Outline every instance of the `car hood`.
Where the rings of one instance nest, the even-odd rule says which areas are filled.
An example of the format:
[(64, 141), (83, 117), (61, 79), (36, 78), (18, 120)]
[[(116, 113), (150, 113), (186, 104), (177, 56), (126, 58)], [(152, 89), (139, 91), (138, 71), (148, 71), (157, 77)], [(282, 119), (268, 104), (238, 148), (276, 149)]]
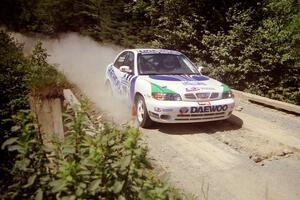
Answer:
[(227, 86), (216, 80), (202, 75), (145, 75), (141, 76), (141, 78), (149, 82), (153, 85), (158, 86), (168, 91), (172, 91), (179, 94), (183, 95), (187, 93), (203, 93), (207, 92), (210, 93), (214, 92), (221, 93), (227, 90), (229, 90), (228, 86)]

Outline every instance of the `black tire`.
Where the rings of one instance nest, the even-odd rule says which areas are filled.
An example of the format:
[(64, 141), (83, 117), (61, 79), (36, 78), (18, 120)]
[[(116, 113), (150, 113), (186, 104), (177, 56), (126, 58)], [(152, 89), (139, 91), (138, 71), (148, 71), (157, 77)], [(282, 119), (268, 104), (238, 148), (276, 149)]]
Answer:
[(141, 95), (138, 95), (136, 98), (135, 102), (136, 114), (137, 121), (140, 127), (145, 128), (147, 128), (151, 126), (153, 122), (150, 118), (148, 114), (148, 113), (144, 99)]

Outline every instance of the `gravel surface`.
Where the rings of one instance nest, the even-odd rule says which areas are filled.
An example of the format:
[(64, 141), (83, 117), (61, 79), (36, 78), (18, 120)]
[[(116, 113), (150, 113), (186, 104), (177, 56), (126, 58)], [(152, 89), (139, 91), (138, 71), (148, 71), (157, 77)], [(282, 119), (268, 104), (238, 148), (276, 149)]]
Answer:
[(297, 137), (300, 137), (300, 116), (299, 116), (278, 110), (270, 108), (267, 108), (263, 106), (258, 104), (252, 103), (244, 99), (236, 98), (236, 108), (242, 108), (242, 112), (263, 120), (274, 123), (278, 126), (282, 127), (283, 128), (291, 134), (292, 134)]

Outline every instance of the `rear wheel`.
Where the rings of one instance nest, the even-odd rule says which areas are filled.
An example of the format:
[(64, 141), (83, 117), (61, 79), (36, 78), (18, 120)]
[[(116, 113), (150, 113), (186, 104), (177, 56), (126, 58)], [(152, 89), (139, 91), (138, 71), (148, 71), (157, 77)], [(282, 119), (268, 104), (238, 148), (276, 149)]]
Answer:
[(138, 95), (135, 102), (136, 112), (137, 120), (140, 126), (144, 128), (150, 127), (152, 125), (152, 121), (149, 116), (148, 113), (145, 102), (143, 97), (139, 95), (139, 97)]

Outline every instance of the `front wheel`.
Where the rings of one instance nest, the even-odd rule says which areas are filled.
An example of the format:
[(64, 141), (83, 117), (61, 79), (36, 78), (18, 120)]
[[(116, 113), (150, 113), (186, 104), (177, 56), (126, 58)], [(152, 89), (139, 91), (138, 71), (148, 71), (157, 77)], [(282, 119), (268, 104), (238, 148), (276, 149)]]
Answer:
[(149, 116), (148, 113), (144, 99), (142, 96), (137, 96), (135, 103), (137, 119), (138, 123), (142, 128), (146, 128), (151, 126), (152, 125), (152, 121)]

